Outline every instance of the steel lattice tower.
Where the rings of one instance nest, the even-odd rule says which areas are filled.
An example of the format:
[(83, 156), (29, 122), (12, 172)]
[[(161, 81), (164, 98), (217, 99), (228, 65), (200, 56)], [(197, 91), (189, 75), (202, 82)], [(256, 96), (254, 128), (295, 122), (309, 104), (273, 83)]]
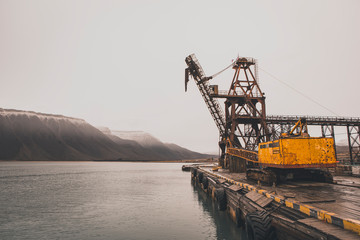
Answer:
[(256, 68), (257, 68), (255, 59), (249, 58), (238, 58), (232, 67), (235, 71), (233, 79), (227, 94), (219, 97), (227, 97), (225, 102), (226, 134), (232, 143), (242, 148), (249, 150), (257, 150), (258, 142), (269, 141), (270, 139), (270, 135), (266, 123), (266, 118), (265, 97), (258, 84), (257, 79)]

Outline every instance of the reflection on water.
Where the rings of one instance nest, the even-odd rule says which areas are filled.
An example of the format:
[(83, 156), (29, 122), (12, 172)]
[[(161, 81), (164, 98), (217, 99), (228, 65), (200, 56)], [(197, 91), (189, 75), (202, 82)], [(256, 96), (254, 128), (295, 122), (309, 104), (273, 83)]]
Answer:
[(211, 199), (207, 197), (205, 193), (191, 186), (191, 178), (189, 173), (181, 171), (181, 164), (175, 163), (142, 163), (102, 162), (0, 162), (0, 239), (135, 239), (240, 239), (241, 229), (236, 227), (225, 212), (218, 211)]
[(192, 182), (192, 187), (194, 192), (198, 197), (198, 201), (202, 206), (204, 211), (210, 215), (215, 224), (216, 228), (216, 233), (217, 239), (240, 239), (245, 240), (247, 239), (245, 231), (242, 227), (238, 228), (234, 222), (230, 218), (227, 212), (218, 210), (216, 202), (212, 200), (211, 196), (208, 196), (200, 187), (196, 186), (196, 184)]

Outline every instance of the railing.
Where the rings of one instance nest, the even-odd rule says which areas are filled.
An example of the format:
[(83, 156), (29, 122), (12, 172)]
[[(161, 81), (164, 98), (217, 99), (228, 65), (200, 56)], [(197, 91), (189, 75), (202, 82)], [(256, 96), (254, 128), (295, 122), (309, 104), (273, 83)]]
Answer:
[[(232, 96), (241, 96), (245, 97), (246, 95), (245, 96), (244, 92), (240, 91), (236, 91), (236, 93), (235, 95), (233, 90), (232, 90), (229, 95), (229, 91), (227, 90), (218, 90), (216, 94), (213, 90), (210, 90), (210, 92), (211, 96), (215, 96), (213, 97), (220, 96), (227, 96), (225, 97)], [(252, 93), (253, 97), (262, 97), (260, 93), (256, 92), (254, 92)]]
[(308, 124), (311, 125), (322, 125), (326, 124), (333, 125), (360, 125), (360, 118), (348, 117), (334, 117), (312, 116), (305, 116), (295, 115), (291, 116), (281, 115), (267, 115), (266, 118), (266, 122), (269, 123), (287, 123), (287, 122), (291, 123), (296, 122), (301, 118), (306, 118)]
[(199, 70), (200, 76), (199, 76), (200, 78), (201, 79), (206, 76), (204, 71), (196, 57), (195, 54), (191, 54), (191, 56), (190, 54), (191, 58), (195, 64), (197, 68), (198, 72)]

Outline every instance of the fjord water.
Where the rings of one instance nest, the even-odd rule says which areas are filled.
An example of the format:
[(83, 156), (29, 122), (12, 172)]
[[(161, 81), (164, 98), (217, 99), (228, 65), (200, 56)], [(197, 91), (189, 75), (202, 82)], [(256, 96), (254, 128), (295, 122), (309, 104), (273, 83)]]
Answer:
[(218, 211), (215, 204), (201, 191), (191, 184), (190, 173), (181, 171), (181, 163), (139, 163), (117, 162), (0, 162), (0, 239), (245, 239), (241, 228), (237, 228), (226, 213)]

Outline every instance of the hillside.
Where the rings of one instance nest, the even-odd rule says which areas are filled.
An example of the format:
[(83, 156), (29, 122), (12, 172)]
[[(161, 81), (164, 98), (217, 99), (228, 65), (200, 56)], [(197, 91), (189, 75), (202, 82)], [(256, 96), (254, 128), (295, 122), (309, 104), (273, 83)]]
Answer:
[(187, 156), (187, 159), (203, 158), (207, 156), (187, 150), (190, 154), (182, 154), (176, 151), (160, 150), (156, 148), (149, 147), (145, 147), (135, 141), (120, 138), (114, 135), (105, 134), (82, 119), (73, 118), (60, 115), (56, 115), (0, 108), (0, 160), (105, 160), (176, 160), (183, 159), (183, 156)]
[(198, 158), (205, 158), (210, 156), (208, 155), (203, 155), (199, 156), (198, 153), (189, 150), (181, 147), (175, 144), (165, 143), (162, 142), (150, 134), (142, 131), (124, 131), (110, 130), (110, 134), (107, 130), (107, 134), (123, 139), (137, 143), (143, 147), (146, 151), (157, 158), (174, 159), (192, 159), (197, 157)]

